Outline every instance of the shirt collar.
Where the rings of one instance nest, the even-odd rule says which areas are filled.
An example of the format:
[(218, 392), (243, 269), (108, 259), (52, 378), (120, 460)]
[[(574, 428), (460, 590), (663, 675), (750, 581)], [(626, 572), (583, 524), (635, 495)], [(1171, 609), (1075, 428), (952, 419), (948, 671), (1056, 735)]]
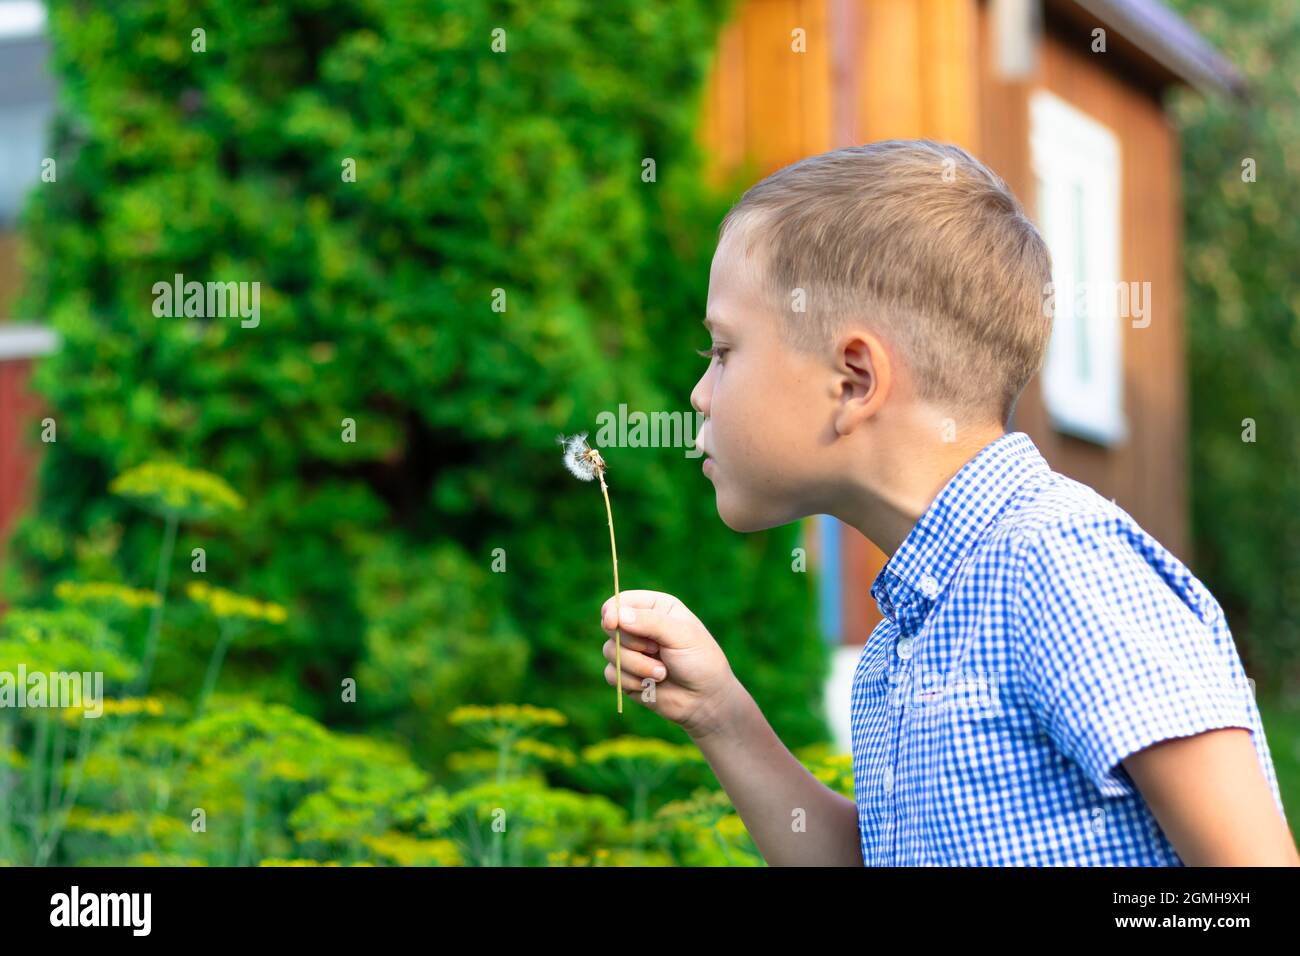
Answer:
[(871, 592), (886, 619), (896, 622), (905, 636), (916, 632), (976, 542), (1020, 486), (1031, 477), (1051, 469), (1027, 434), (1017, 431), (999, 436), (968, 461), (945, 485), (874, 580)]

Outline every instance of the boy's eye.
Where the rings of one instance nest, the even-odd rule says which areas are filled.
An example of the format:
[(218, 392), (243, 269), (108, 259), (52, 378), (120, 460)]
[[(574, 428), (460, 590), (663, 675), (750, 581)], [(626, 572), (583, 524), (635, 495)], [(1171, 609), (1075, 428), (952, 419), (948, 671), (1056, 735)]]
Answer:
[(716, 346), (709, 349), (703, 350), (697, 350), (697, 354), (711, 359), (716, 357), (722, 363), (722, 358), (728, 349)]

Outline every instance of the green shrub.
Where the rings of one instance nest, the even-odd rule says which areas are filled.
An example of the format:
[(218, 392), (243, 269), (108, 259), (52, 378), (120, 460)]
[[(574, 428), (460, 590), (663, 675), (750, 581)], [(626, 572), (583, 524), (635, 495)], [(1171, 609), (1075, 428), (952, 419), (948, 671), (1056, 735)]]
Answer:
[[(59, 427), (42, 465), (38, 506), (14, 540), (6, 590), (15, 598), (41, 605), (60, 579), (153, 582), (164, 525), (107, 491), (111, 477), (149, 460), (206, 469), (239, 490), (244, 507), (227, 515), (187, 515), (167, 566), (171, 606), (145, 644), (156, 648), (149, 688), (194, 700), (219, 637), (208, 615), (176, 598), (192, 582), (199, 547), (213, 582), (287, 608), (284, 625), (229, 642), (219, 690), (276, 703), (334, 729), (393, 738), (437, 776), (449, 748), (438, 720), (457, 704), (517, 700), (561, 709), (570, 719), (562, 744), (575, 748), (624, 734), (684, 738), (632, 700), (621, 717), (603, 674), (598, 606), (612, 591), (601, 499), (563, 471), (554, 436), (595, 426), (601, 410), (689, 411), (709, 260), (725, 200), (703, 188), (695, 139), (699, 94), (727, 4), (700, 0), (656, 8), (625, 0), (590, 5), (464, 0), (215, 0), (195, 6), (160, 1), (104, 6), (53, 0), (49, 19), (61, 104), (52, 148), (59, 178), (37, 189), (23, 223), (29, 251), (24, 313), (45, 317), (63, 337), (62, 351), (39, 366), (37, 382)], [(793, 747), (827, 737), (819, 705), (827, 648), (816, 638), (809, 576), (790, 572), (795, 526), (738, 538), (717, 519), (711, 488), (681, 448), (607, 449), (623, 586), (676, 592), (706, 620), (777, 731)], [(260, 282), (260, 319), (155, 316), (153, 287), (180, 272), (187, 280)], [(286, 842), (258, 848), (284, 862), (304, 859)], [(424, 860), (431, 848), (401, 844), (391, 853)], [(346, 678), (358, 679), (356, 705), (339, 693)], [(655, 159), (656, 181), (642, 181), (644, 158)], [(506, 52), (490, 48), (495, 29), (505, 29)], [(505, 553), (505, 573), (491, 570), (495, 548)]]
[(1192, 22), (1245, 75), (1250, 95), (1246, 101), (1188, 93), (1176, 99), (1183, 144), (1186, 304), (1189, 340), (1192, 502), (1197, 568), (1228, 614), (1251, 673), (1263, 688), (1293, 694), (1300, 681), (1300, 471), (1294, 466), (1300, 442), (1300, 422), (1295, 413), (1300, 384), (1295, 373), (1295, 353), (1300, 344), (1300, 286), (1296, 283), (1295, 264), (1300, 257), (1300, 225), (1294, 213), (1300, 192), (1300, 119), (1294, 79), (1300, 69), (1300, 8), (1284, 0), (1234, 0), (1214, 5), (1177, 0)]

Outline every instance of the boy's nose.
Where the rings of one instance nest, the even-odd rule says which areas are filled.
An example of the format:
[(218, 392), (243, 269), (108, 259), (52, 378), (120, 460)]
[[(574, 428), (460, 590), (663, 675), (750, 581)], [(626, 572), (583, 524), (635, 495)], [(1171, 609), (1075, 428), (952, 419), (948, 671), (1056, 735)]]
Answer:
[(707, 371), (697, 383), (693, 389), (690, 396), (690, 403), (695, 410), (706, 417), (708, 416), (707, 401), (707, 393), (704, 387), (704, 384), (708, 376)]

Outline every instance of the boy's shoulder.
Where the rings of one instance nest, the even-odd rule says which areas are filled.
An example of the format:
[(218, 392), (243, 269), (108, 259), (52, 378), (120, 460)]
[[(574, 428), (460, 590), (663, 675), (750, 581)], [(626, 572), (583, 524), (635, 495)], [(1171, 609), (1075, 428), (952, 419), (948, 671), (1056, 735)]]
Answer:
[(1208, 625), (1223, 617), (1216, 600), (1188, 567), (1119, 505), (1086, 484), (1049, 469), (1017, 491), (978, 549), (985, 558), (1002, 562), (1014, 576), (1018, 596), (1047, 582), (1054, 588), (1101, 591), (1112, 597), (1135, 598), (1143, 592), (1171, 590)]

